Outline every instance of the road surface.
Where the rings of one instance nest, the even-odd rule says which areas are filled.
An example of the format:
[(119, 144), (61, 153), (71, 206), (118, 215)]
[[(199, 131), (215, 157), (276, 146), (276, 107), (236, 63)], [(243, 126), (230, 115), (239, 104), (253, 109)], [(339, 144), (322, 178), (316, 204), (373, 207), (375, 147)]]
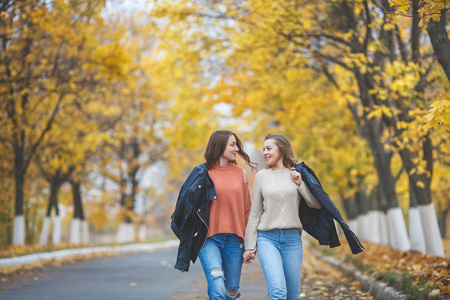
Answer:
[[(70, 264), (64, 263), (58, 267), (46, 267), (18, 272), (12, 274), (0, 276), (0, 299), (17, 300), (54, 300), (59, 299), (76, 300), (102, 299), (109, 300), (119, 299), (124, 300), (176, 300), (180, 299), (193, 300), (207, 300), (206, 289), (206, 281), (199, 261), (190, 267), (189, 273), (183, 273), (173, 268), (176, 256), (177, 250), (173, 248), (147, 252), (131, 253), (97, 258), (85, 259)], [(322, 299), (374, 299), (370, 294), (362, 292), (358, 283), (346, 278), (342, 273), (314, 257), (305, 246), (302, 273), (302, 300)], [(257, 259), (252, 264), (243, 266), (241, 283), (242, 300), (262, 300), (267, 299), (266, 283)]]

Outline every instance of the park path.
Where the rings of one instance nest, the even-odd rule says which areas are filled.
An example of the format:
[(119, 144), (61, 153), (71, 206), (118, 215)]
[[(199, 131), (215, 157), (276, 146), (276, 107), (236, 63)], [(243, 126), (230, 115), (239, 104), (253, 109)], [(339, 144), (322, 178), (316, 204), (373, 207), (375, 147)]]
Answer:
[[(177, 299), (198, 300), (206, 300), (206, 283), (199, 261), (191, 267), (189, 273), (183, 273), (173, 268), (177, 250), (173, 248), (147, 252), (132, 253), (96, 258), (77, 260), (71, 263), (64, 262), (60, 266), (44, 267), (28, 270), (24, 268), (22, 271), (7, 275), (0, 275), (0, 299), (18, 299), (23, 300), (34, 299), (65, 299), (69, 300), (94, 299), (173, 300)], [(307, 247), (305, 247), (302, 274), (302, 299), (375, 299), (368, 294), (360, 291), (359, 284), (345, 277), (342, 273), (316, 258)], [(268, 299), (264, 277), (257, 259), (251, 264), (243, 266), (241, 286), (242, 299), (257, 300)]]
[[(319, 300), (334, 299), (376, 299), (369, 294), (371, 293), (361, 291), (359, 282), (349, 279), (340, 271), (332, 267), (326, 263), (316, 258), (308, 247), (304, 247), (304, 257), (302, 267), (302, 284), (301, 299), (310, 300), (314, 299)], [(261, 300), (268, 299), (265, 281), (258, 258), (253, 263), (243, 266), (241, 281), (241, 300)], [(206, 280), (202, 277), (196, 281), (195, 290), (175, 295), (169, 300), (183, 299), (192, 300), (207, 300), (206, 291)]]

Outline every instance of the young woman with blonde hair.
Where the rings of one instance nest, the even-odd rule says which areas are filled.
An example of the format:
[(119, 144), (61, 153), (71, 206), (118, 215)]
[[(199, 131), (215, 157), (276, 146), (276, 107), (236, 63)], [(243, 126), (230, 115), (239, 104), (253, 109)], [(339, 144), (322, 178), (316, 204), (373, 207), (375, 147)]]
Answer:
[(365, 250), (345, 223), (334, 205), (322, 188), (313, 171), (303, 163), (297, 164), (292, 146), (287, 137), (281, 134), (269, 134), (264, 138), (263, 152), (268, 168), (260, 171), (256, 175), (253, 187), (251, 211), (245, 233), (245, 251), (243, 256), (246, 263), (250, 262), (258, 251), (259, 258), (266, 280), (269, 299), (300, 299), (301, 271), (303, 256), (303, 249), (301, 237), (302, 228), (322, 243), (333, 247), (339, 245), (333, 218), (340, 223), (344, 230), (354, 253)]

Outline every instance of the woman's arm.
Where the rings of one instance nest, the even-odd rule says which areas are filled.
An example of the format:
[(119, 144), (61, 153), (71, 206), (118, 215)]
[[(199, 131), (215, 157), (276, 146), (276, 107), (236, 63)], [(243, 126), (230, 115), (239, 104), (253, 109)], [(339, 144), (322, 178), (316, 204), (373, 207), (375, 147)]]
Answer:
[(249, 182), (248, 175), (245, 169), (243, 169), (244, 185), (244, 213), (245, 219), (244, 217), (245, 223), (245, 225), (247, 225), (250, 212), (251, 208), (251, 199), (249, 189)]
[(248, 221), (245, 232), (245, 249), (249, 249), (251, 250), (255, 249), (256, 245), (257, 235), (257, 228), (260, 222), (260, 219), (263, 213), (263, 200), (260, 183), (260, 178), (257, 173), (254, 181), (251, 207)]
[(305, 199), (306, 203), (309, 207), (318, 209), (322, 208), (322, 206), (311, 192), (307, 185), (303, 182), (300, 186), (297, 187), (298, 190), (304, 199)]

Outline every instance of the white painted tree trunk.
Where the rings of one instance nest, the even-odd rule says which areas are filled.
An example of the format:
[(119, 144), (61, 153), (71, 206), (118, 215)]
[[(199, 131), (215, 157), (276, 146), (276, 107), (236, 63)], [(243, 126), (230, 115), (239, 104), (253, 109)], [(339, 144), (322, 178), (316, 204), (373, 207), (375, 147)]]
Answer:
[(338, 237), (341, 237), (343, 233), (339, 224), (337, 221), (333, 219), (334, 223), (335, 229), (338, 235)]
[(73, 244), (79, 244), (80, 242), (80, 219), (78, 218), (73, 218), (71, 222), (70, 237), (70, 243)]
[(124, 243), (126, 238), (125, 228), (125, 223), (121, 223), (118, 228), (117, 230), (116, 239), (117, 243)]
[(39, 245), (44, 246), (48, 244), (48, 240), (50, 229), (50, 221), (51, 223), (50, 217), (45, 217), (40, 235), (39, 244)]
[(380, 211), (379, 220), (380, 218), (380, 244), (383, 245), (388, 245), (389, 243), (388, 221), (386, 214), (382, 211)]
[(368, 241), (367, 240), (366, 233), (366, 229), (365, 224), (366, 226), (365, 217), (367, 216), (366, 214), (362, 214), (357, 217), (358, 225), (358, 231), (359, 235), (358, 237), (362, 240)]
[(134, 242), (135, 240), (135, 228), (134, 223), (128, 223), (127, 226), (127, 233), (128, 237), (127, 242)]
[(387, 214), (389, 230), (390, 234), (390, 242), (392, 247), (401, 251), (409, 251), (411, 248), (409, 240), (402, 211), (400, 207), (396, 207), (388, 210)]
[(16, 245), (24, 245), (25, 243), (25, 227), (24, 216), (22, 215), (16, 215), (14, 218), (13, 237), (13, 244)]
[(380, 216), (381, 212), (376, 210), (373, 210), (368, 212), (368, 237), (367, 241), (372, 242), (370, 243), (380, 244), (381, 239), (380, 234)]
[(426, 253), (429, 254), (444, 257), (444, 253), (442, 241), (437, 219), (435, 208), (433, 203), (426, 205), (419, 205), (418, 207), (420, 214), (420, 218), (422, 222), (425, 240), (426, 248)]
[(347, 224), (348, 224), (351, 230), (359, 237), (360, 237), (358, 229), (358, 223), (356, 219), (351, 219), (353, 220), (348, 220)]
[(394, 231), (393, 224), (392, 226), (389, 216), (388, 218), (389, 210), (386, 214), (386, 220), (388, 236), (388, 244), (391, 248), (396, 249), (396, 241), (394, 237)]
[(118, 243), (122, 243), (133, 242), (135, 237), (134, 230), (134, 224), (132, 223), (128, 223), (122, 222), (119, 227), (118, 229), (117, 236), (117, 241)]
[(139, 228), (139, 241), (141, 242), (145, 242), (146, 238), (146, 226), (143, 224), (141, 224)]
[(61, 216), (55, 215), (54, 217), (53, 232), (52, 239), (52, 243), (55, 245), (61, 243), (62, 226), (61, 222), (62, 224)]
[(370, 224), (370, 218), (369, 213), (366, 213), (363, 218), (364, 226), (364, 233), (365, 239), (366, 241), (370, 241), (370, 236), (372, 224)]
[(411, 242), (411, 250), (417, 251), (424, 254), (426, 253), (426, 247), (424, 233), (422, 224), (420, 216), (419, 209), (416, 207), (410, 207), (409, 212), (409, 231)]
[(86, 220), (84, 220), (81, 225), (82, 233), (81, 237), (82, 235), (81, 242), (84, 244), (89, 244), (90, 239), (89, 236), (89, 228), (88, 224)]

